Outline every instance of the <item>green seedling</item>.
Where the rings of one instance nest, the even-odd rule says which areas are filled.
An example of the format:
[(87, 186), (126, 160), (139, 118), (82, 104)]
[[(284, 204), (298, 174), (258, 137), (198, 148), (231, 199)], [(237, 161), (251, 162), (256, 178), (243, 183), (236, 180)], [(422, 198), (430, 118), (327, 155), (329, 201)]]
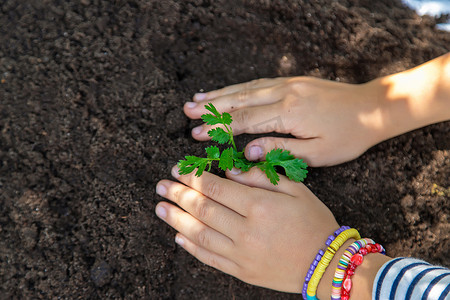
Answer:
[(195, 175), (200, 177), (206, 169), (210, 172), (213, 161), (218, 161), (218, 166), (222, 171), (230, 170), (234, 167), (246, 172), (251, 168), (255, 166), (263, 170), (272, 184), (277, 185), (280, 179), (275, 168), (277, 166), (284, 168), (287, 177), (296, 182), (302, 182), (306, 177), (308, 172), (306, 163), (301, 159), (295, 158), (288, 150), (274, 149), (266, 154), (265, 161), (253, 162), (246, 159), (243, 151), (238, 151), (235, 144), (232, 128), (231, 129), (232, 118), (230, 114), (225, 112), (221, 115), (211, 102), (204, 106), (210, 113), (202, 115), (202, 119), (206, 124), (211, 125), (221, 124), (224, 127), (219, 127), (209, 130), (208, 133), (212, 140), (220, 144), (227, 144), (231, 146), (221, 151), (218, 146), (212, 146), (205, 148), (207, 157), (185, 156), (185, 159), (178, 162), (179, 172), (180, 175), (188, 174), (197, 169)]

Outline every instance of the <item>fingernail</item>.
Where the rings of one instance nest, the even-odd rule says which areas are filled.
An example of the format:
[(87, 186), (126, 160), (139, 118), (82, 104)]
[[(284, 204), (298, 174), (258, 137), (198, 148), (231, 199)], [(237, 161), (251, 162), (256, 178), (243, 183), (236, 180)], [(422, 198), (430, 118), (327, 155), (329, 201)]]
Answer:
[(156, 212), (157, 216), (163, 219), (165, 219), (167, 216), (167, 212), (165, 208), (161, 206), (157, 206), (156, 208)]
[(249, 153), (250, 159), (254, 160), (258, 159), (262, 157), (262, 148), (259, 146), (251, 146), (249, 150)]
[(171, 173), (174, 178), (178, 178), (180, 177), (178, 165), (177, 167), (176, 165), (172, 168)]
[(242, 171), (240, 169), (236, 168), (233, 167), (231, 171), (229, 172), (234, 175), (238, 175), (242, 173)]
[(202, 126), (199, 126), (192, 129), (192, 134), (197, 135), (201, 133), (203, 128)]
[(157, 185), (156, 189), (156, 193), (160, 195), (161, 196), (165, 196), (167, 194), (167, 190), (165, 186), (161, 184), (160, 184), (158, 185)]
[(206, 93), (196, 93), (194, 96), (194, 100), (198, 101), (202, 101), (206, 99)]
[(183, 246), (185, 242), (184, 239), (183, 239), (178, 236), (176, 236), (175, 239), (175, 241), (178, 245)]
[(186, 102), (186, 104), (185, 104), (187, 108), (195, 108), (197, 105), (197, 103), (193, 102)]

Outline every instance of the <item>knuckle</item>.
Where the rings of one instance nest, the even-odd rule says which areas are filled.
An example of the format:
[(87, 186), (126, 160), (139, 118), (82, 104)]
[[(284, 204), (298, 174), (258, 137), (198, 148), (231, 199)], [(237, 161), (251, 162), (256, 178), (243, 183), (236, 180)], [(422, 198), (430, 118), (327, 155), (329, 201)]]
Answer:
[(246, 267), (246, 268), (241, 271), (242, 276), (244, 281), (251, 284), (254, 284), (258, 283), (260, 279), (262, 274), (264, 274), (261, 270), (259, 263), (255, 261), (254, 257), (249, 257), (245, 263)]
[(175, 202), (178, 202), (179, 201), (181, 197), (181, 193), (180, 189), (175, 189), (173, 192), (173, 198)]
[(295, 93), (299, 93), (305, 87), (304, 82), (298, 81), (294, 81), (289, 83), (288, 84), (288, 88), (291, 92)]
[(250, 92), (248, 88), (245, 88), (245, 89), (238, 92), (237, 99), (240, 104), (245, 104), (247, 101), (249, 97)]
[(238, 112), (235, 116), (234, 120), (239, 124), (243, 125), (247, 124), (250, 116), (249, 115), (249, 111), (247, 109), (243, 109), (239, 111)]
[(178, 188), (180, 189), (176, 189), (173, 193), (173, 201), (181, 205), (187, 201), (188, 201), (193, 198), (192, 194), (192, 190), (191, 190), (184, 188)]
[(209, 218), (210, 214), (210, 208), (208, 202), (205, 198), (204, 199), (200, 199), (197, 203), (195, 210), (197, 215), (199, 219), (203, 220), (207, 220)]
[(206, 264), (207, 264), (217, 269), (221, 269), (220, 265), (216, 257), (212, 255), (209, 255), (207, 259), (206, 260)]
[[(263, 234), (259, 233), (255, 231), (250, 231), (252, 232), (245, 232), (241, 233), (241, 235), (240, 240), (242, 244), (247, 245), (248, 245), (247, 248), (253, 250), (259, 250), (264, 249), (265, 246)], [(246, 263), (248, 264), (252, 264), (253, 260), (254, 257), (246, 257)]]
[[(297, 101), (296, 97), (286, 97), (282, 100), (284, 101), (279, 102), (280, 109), (283, 111), (288, 112)], [(291, 94), (292, 96), (292, 93)]]
[(247, 83), (247, 87), (250, 88), (252, 88), (261, 84), (265, 82), (267, 80), (264, 78), (258, 78), (260, 79), (255, 79), (250, 81), (250, 82)]
[(242, 273), (242, 277), (243, 281), (248, 283), (251, 284), (255, 284), (257, 282), (258, 276), (253, 270), (244, 270)]
[(243, 91), (246, 90), (253, 88), (256, 84), (256, 82), (255, 82), (256, 80), (253, 80), (248, 82), (247, 81), (244, 85), (244, 87)]
[(212, 181), (214, 182), (210, 182), (207, 187), (207, 195), (212, 199), (216, 199), (220, 198), (223, 192), (223, 190), (221, 186), (218, 182)]
[(262, 171), (257, 167), (253, 167), (248, 171), (248, 175), (252, 180), (252, 181), (256, 182), (260, 182), (262, 178), (264, 181), (265, 179), (265, 173)]
[(303, 77), (295, 77), (297, 78), (293, 78), (287, 81), (287, 88), (292, 92), (300, 92), (304, 90), (307, 86), (308, 84), (307, 80)]
[(209, 247), (210, 243), (210, 237), (208, 231), (206, 227), (204, 227), (200, 229), (197, 234), (197, 240), (199, 245), (206, 248)]
[(251, 206), (249, 210), (249, 215), (252, 217), (260, 219), (264, 219), (270, 216), (270, 208), (266, 201), (255, 201)]
[(255, 242), (259, 239), (252, 233), (248, 232), (244, 232), (242, 235), (242, 239), (245, 244), (251, 245), (255, 245), (254, 242)]
[(286, 144), (283, 138), (264, 138), (263, 142), (266, 149), (286, 149)]

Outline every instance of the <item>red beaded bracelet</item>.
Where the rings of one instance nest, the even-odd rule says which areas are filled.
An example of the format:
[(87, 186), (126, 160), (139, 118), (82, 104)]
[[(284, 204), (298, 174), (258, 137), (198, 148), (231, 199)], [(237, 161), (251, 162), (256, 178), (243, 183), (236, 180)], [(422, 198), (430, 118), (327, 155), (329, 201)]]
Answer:
[(356, 268), (364, 261), (364, 256), (370, 253), (380, 253), (384, 254), (385, 250), (380, 244), (376, 243), (374, 244), (368, 244), (364, 247), (359, 250), (356, 254), (352, 256), (345, 272), (345, 273), (341, 290), (341, 300), (348, 300), (350, 297), (350, 292), (352, 287), (352, 283), (351, 278), (354, 274)]

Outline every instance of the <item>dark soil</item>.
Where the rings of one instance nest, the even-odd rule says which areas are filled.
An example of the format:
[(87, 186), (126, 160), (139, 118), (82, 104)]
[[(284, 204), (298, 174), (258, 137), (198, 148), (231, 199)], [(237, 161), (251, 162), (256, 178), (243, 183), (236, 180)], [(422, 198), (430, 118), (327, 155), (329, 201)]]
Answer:
[[(333, 80), (358, 83), (415, 66), (450, 51), (450, 33), (435, 31), (435, 19), (419, 16), (401, 5), (400, 0), (318, 1), (212, 1), (208, 0), (172, 1), (31, 0), (25, 1), (3, 0), (0, 8), (0, 299), (54, 299), (58, 298), (99, 299), (115, 298), (144, 299), (299, 299), (295, 296), (250, 286), (200, 263), (174, 244), (174, 231), (154, 216), (154, 207), (161, 199), (154, 194), (155, 185), (160, 179), (170, 177), (170, 168), (185, 154), (200, 154), (207, 143), (195, 142), (189, 130), (200, 122), (186, 119), (181, 106), (195, 93), (257, 78), (290, 75), (310, 75)], [(392, 256), (416, 256), (432, 262), (449, 266), (449, 235), (450, 121), (406, 134), (375, 146), (359, 159), (336, 167), (311, 169), (307, 184), (333, 211), (339, 222), (359, 228), (362, 233), (381, 242)], [(245, 135), (240, 140), (242, 146), (253, 138)]]

